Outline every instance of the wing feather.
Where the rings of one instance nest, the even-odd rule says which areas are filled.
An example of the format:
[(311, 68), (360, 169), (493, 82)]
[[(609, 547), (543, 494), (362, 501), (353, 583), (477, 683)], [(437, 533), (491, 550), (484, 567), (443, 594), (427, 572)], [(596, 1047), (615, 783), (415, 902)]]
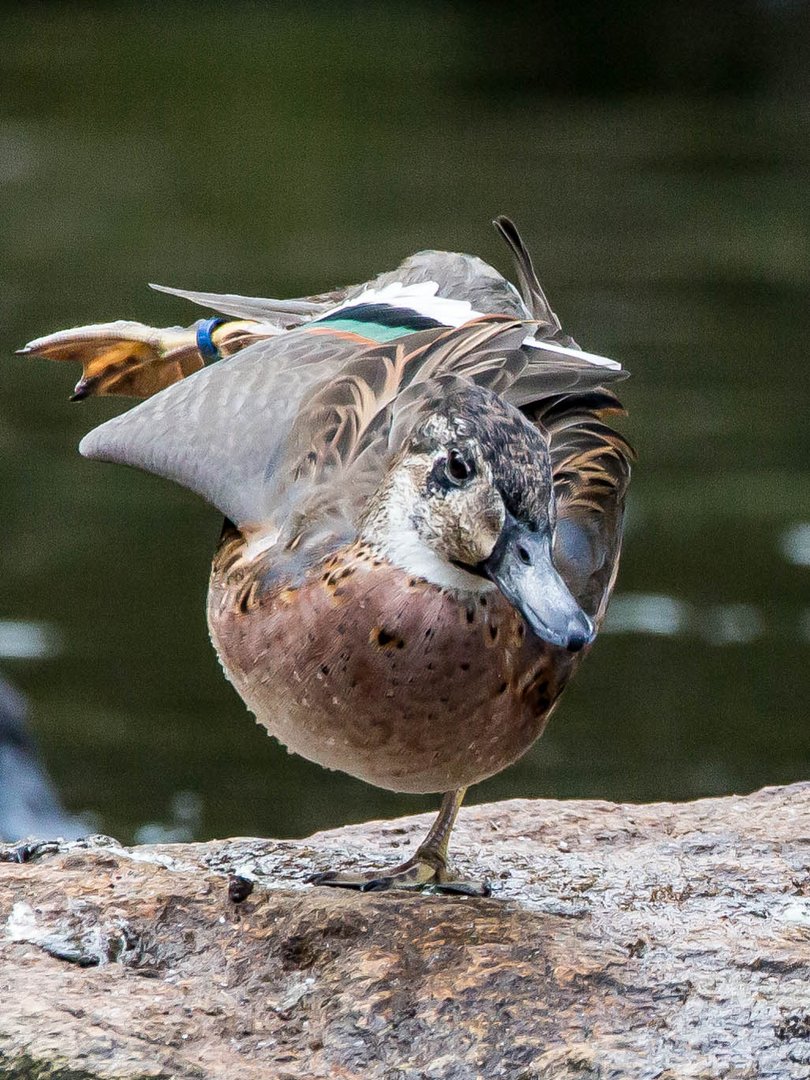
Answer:
[(274, 521), (283, 510), (283, 493), (279, 468), (285, 458), (289, 436), (303, 400), (318, 385), (329, 381), (356, 353), (357, 343), (323, 336), (314, 348), (311, 338), (302, 332), (292, 332), (257, 343), (232, 356), (203, 369), (90, 432), (80, 443), (80, 453), (89, 458), (131, 465), (175, 481), (204, 497), (238, 525)]
[(500, 215), (492, 221), (496, 229), (508, 245), (512, 253), (523, 299), (533, 318), (537, 320), (540, 336), (554, 341), (564, 346), (577, 348), (573, 338), (563, 332), (559, 319), (551, 307), (537, 277), (531, 256), (514, 222), (504, 215)]
[(203, 307), (238, 318), (270, 322), (286, 328), (296, 326), (332, 308), (344, 299), (349, 290), (345, 289), (320, 296), (279, 300), (270, 298), (249, 297), (236, 294), (223, 294), (187, 290), (150, 283), (150, 287), (157, 291), (182, 298)]
[(525, 410), (530, 419), (545, 430), (549, 437), (557, 511), (557, 523), (554, 556), (558, 568), (574, 594), (587, 612), (598, 619), (603, 617), (614, 582), (619, 560), (625, 498), (635, 452), (623, 436), (603, 420), (607, 415), (624, 415), (624, 410), (616, 397), (603, 387), (592, 391), (552, 397)]

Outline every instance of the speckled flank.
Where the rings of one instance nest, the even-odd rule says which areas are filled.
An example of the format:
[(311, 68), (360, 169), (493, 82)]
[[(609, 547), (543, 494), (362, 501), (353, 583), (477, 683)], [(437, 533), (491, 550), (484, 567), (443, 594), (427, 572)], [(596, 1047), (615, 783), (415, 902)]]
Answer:
[(369, 549), (357, 543), (313, 569), (300, 586), (279, 585), (258, 592), (254, 576), (240, 568), (237, 537), (227, 538), (214, 565), (209, 602), (211, 636), (233, 684), (261, 723), (289, 749), (328, 768), (339, 769), (381, 787), (408, 792), (439, 792), (468, 785), (493, 775), (520, 757), (538, 736), (573, 667), (574, 657), (527, 634), (523, 620), (497, 592), (466, 599), (412, 577), (376, 558)]

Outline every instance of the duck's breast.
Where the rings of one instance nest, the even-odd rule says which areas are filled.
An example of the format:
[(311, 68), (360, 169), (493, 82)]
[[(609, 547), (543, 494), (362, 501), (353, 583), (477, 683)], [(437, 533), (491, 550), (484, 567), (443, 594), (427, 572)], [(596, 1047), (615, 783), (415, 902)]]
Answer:
[(499, 771), (520, 757), (538, 736), (572, 668), (571, 654), (540, 642), (526, 631), (522, 619), (496, 591), (468, 599), (413, 578), (356, 546), (325, 561), (297, 587), (276, 584), (263, 591), (247, 572), (238, 580), (214, 567), (209, 600), (209, 623), (214, 643), (230, 680), (259, 721), (290, 750), (331, 769), (338, 769), (381, 787), (408, 792), (439, 792), (475, 783)]

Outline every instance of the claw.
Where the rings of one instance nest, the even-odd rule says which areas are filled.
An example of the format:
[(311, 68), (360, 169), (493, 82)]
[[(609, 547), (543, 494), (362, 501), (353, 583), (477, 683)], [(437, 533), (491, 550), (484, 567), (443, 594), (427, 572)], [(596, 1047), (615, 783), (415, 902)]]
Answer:
[[(377, 892), (386, 891), (394, 887), (395, 878), (391, 877), (376, 877), (362, 885), (360, 891), (365, 892)], [(404, 883), (400, 883), (400, 887), (406, 887)]]
[(490, 882), (484, 879), (479, 881), (475, 880), (466, 881), (462, 880), (440, 882), (425, 886), (423, 891), (430, 894), (457, 895), (482, 898), (492, 897), (492, 887)]
[(305, 880), (307, 884), (315, 886), (330, 886), (334, 887), (358, 890), (359, 891), (363, 889), (365, 883), (359, 876), (352, 878), (348, 875), (341, 875), (334, 871), (326, 871), (307, 876)]

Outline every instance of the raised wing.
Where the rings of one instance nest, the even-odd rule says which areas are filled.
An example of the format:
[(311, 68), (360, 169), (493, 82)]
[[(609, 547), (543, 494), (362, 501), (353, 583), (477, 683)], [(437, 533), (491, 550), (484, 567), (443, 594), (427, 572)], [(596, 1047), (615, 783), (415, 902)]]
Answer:
[(215, 352), (227, 357), (203, 370), (198, 326), (160, 330), (125, 322), (69, 330), (28, 344), (25, 353), (83, 361), (84, 371), (76, 397), (123, 392), (152, 398), (90, 433), (80, 445), (84, 456), (129, 464), (179, 482), (204, 497), (240, 526), (282, 527), (294, 520), (305, 524), (333, 511), (348, 514), (377, 484), (391, 454), (422, 412), (458, 378), (486, 386), (549, 428), (558, 480), (561, 548), (582, 588), (599, 594), (604, 573), (585, 552), (591, 538), (619, 512), (626, 482), (627, 446), (600, 419), (611, 396), (599, 387), (626, 375), (614, 361), (581, 351), (561, 330), (534, 273), (530, 257), (512, 222), (500, 218), (496, 224), (514, 252), (524, 298), (496, 271), (472, 255), (424, 251), (370, 283), (315, 297), (283, 301), (161, 288), (236, 318), (205, 324)]
[[(453, 333), (442, 327), (404, 336), (401, 341), (379, 344), (349, 332), (312, 326), (259, 343), (194, 374), (89, 433), (79, 447), (85, 457), (131, 465), (175, 481), (203, 496), (239, 526), (273, 522), (280, 526), (290, 513), (290, 505), (306, 496), (308, 485), (324, 482), (328, 474), (340, 473), (345, 484), (362, 454), (366, 476), (375, 469), (379, 476), (385, 464), (371, 448), (381, 449), (391, 401), (430, 359), (430, 345), (439, 342), (439, 361), (449, 368), (459, 367), (481, 342), (480, 327), (463, 333), (451, 344), (442, 339)], [(510, 320), (499, 320), (489, 334), (501, 332), (505, 323), (525, 336), (525, 330)], [(342, 478), (334, 475), (330, 481), (337, 490)]]
[(80, 453), (89, 458), (128, 464), (175, 481), (204, 497), (238, 525), (272, 521), (280, 495), (278, 470), (303, 399), (318, 384), (329, 380), (356, 355), (357, 343), (334, 335), (321, 337), (314, 348), (312, 339), (301, 332), (291, 332), (256, 344), (198, 372), (90, 432), (80, 443)]
[(405, 334), (395, 341), (379, 343), (360, 338), (356, 332), (314, 324), (250, 347), (195, 374), (93, 431), (83, 441), (79, 449), (87, 457), (133, 465), (175, 481), (200, 494), (240, 526), (272, 522), (280, 528), (298, 504), (309, 501), (316, 488), (316, 501), (323, 511), (323, 489), (327, 483), (336, 500), (345, 500), (345, 488), (361, 499), (370, 484), (378, 482), (392, 449), (389, 442), (393, 403), (407, 390), (415, 407), (425, 403), (437, 378), (453, 376), (486, 385), (508, 398), (528, 381), (536, 398), (539, 364), (545, 368), (545, 395), (590, 387), (615, 374), (575, 357), (552, 354), (542, 362), (537, 349), (524, 347), (527, 324), (504, 316), (490, 316), (454, 328), (438, 327)]

